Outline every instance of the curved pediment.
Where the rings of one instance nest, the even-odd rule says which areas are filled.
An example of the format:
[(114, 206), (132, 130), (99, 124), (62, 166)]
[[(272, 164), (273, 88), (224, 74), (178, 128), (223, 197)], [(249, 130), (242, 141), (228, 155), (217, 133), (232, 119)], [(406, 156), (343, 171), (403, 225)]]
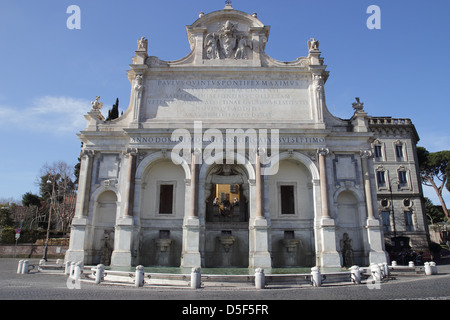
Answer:
[(259, 53), (263, 51), (269, 35), (270, 27), (265, 26), (258, 18), (256, 14), (250, 15), (250, 14), (232, 9), (230, 5), (224, 9), (207, 14), (200, 13), (198, 20), (191, 25), (186, 27), (188, 38), (191, 48), (199, 58), (197, 62), (208, 65), (226, 64), (227, 59), (239, 64), (245, 64), (255, 65), (256, 60), (260, 63)]

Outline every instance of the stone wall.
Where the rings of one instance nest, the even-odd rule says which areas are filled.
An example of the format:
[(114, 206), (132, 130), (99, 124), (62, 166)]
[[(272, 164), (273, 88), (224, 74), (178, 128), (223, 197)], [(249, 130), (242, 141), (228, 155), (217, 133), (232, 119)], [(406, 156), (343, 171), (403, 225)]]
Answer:
[[(42, 245), (25, 244), (21, 245), (0, 245), (0, 257), (6, 258), (6, 257), (29, 258), (39, 258), (43, 257), (45, 247)], [(68, 248), (68, 246), (49, 245), (48, 247), (47, 256), (50, 258), (58, 258), (63, 259), (66, 252)]]

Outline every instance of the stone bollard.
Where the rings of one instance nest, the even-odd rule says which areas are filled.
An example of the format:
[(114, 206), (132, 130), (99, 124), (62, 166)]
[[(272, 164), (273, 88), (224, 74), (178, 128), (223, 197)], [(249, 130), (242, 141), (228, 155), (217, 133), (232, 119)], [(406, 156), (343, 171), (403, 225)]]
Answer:
[(71, 261), (66, 261), (65, 264), (65, 275), (70, 275), (70, 271)]
[(73, 278), (75, 281), (79, 281), (81, 277), (82, 269), (82, 262), (79, 262), (75, 264), (74, 269)]
[(192, 268), (191, 273), (191, 289), (199, 289), (201, 286), (201, 268)]
[(95, 279), (95, 284), (100, 284), (104, 277), (104, 270), (105, 266), (102, 264), (98, 264), (96, 268)]
[(386, 277), (389, 277), (390, 273), (389, 268), (389, 266), (387, 262), (386, 262), (384, 263), (383, 264), (384, 268)]
[(350, 268), (351, 272), (351, 276), (352, 282), (356, 284), (360, 284), (361, 282), (361, 277), (360, 268), (357, 266), (353, 266)]
[(429, 262), (425, 262), (424, 265), (425, 276), (426, 275), (432, 275), (432, 270)]
[(383, 279), (387, 277), (387, 273), (385, 268), (385, 264), (381, 263), (378, 264), (378, 265), (380, 269), (381, 278)]
[(21, 274), (22, 272), (23, 264), (24, 260), (20, 260), (18, 264), (17, 273), (17, 274)]
[(375, 264), (371, 264), (370, 266), (371, 270), (372, 278), (373, 276), (374, 281), (379, 282), (381, 282), (382, 278), (381, 277), (381, 271), (379, 265)]
[(46, 260), (45, 259), (41, 259), (39, 262), (39, 266), (44, 265), (46, 264)]
[(433, 261), (429, 262), (429, 264), (431, 269), (431, 273), (434, 275), (438, 273), (437, 271), (437, 267), (435, 262)]
[(408, 265), (410, 268), (414, 268), (415, 266), (413, 261), (409, 261)]
[(69, 276), (73, 278), (74, 274), (75, 267), (76, 263), (75, 262), (71, 262), (69, 272)]
[(258, 269), (255, 269), (255, 285), (256, 289), (264, 289), (265, 287), (265, 278), (264, 269), (260, 268), (256, 268)]
[(61, 259), (57, 259), (56, 261), (56, 265), (62, 265), (63, 264), (63, 260)]
[(311, 268), (311, 281), (313, 286), (316, 287), (320, 287), (321, 285), (321, 277), (320, 270), (318, 267), (315, 267)]
[(24, 260), (23, 263), (22, 268), (22, 272), (20, 273), (24, 274), (28, 274), (29, 270), (29, 262), (28, 260)]
[(143, 287), (144, 285), (144, 266), (140, 265), (136, 267), (135, 278), (135, 286), (136, 288)]
[(392, 261), (391, 265), (392, 267), (396, 267), (397, 265), (397, 261)]

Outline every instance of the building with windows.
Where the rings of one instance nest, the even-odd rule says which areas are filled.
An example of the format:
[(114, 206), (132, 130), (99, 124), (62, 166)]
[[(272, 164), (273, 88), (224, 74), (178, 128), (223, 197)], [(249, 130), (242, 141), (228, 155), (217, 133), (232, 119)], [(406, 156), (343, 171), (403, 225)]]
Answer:
[(422, 200), (423, 196), (417, 164), (418, 162), (416, 148), (419, 137), (410, 119), (395, 119), (388, 117), (372, 117), (369, 121), (370, 130), (374, 133), (373, 149), (374, 155), (373, 161), (376, 178), (378, 209), (386, 241), (389, 245), (401, 247), (410, 247), (417, 251), (428, 251), (428, 232)]
[(270, 30), (256, 15), (235, 10), (228, 3), (224, 9), (207, 14), (201, 13), (198, 20), (186, 27), (191, 53), (177, 61), (165, 61), (149, 54), (148, 39), (140, 38), (127, 75), (131, 85), (130, 103), (125, 113), (117, 119), (106, 122), (102, 115), (100, 97), (95, 100), (86, 116), (87, 126), (79, 135), (83, 145), (76, 212), (72, 226), (70, 246), (65, 259), (90, 264), (104, 263), (119, 266), (243, 267), (256, 268), (315, 266), (337, 268), (386, 262), (388, 258), (384, 241), (396, 236), (409, 237), (413, 246), (425, 247), (427, 243), (415, 152), (418, 136), (411, 121), (370, 117), (358, 97), (353, 104), (354, 114), (351, 119), (340, 119), (332, 115), (326, 107), (325, 85), (329, 75), (316, 39), (305, 41), (306, 56), (291, 62), (277, 61), (264, 53)]

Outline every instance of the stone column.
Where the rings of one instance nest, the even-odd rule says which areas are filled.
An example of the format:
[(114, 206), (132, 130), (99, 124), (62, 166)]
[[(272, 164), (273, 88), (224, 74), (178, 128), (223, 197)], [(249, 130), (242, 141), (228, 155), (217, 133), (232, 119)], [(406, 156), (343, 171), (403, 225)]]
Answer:
[(326, 148), (322, 148), (318, 150), (319, 158), (319, 163), (320, 185), (321, 195), (322, 213), (320, 219), (319, 231), (320, 237), (320, 248), (316, 248), (317, 254), (320, 258), (320, 263), (321, 267), (333, 268), (340, 269), (341, 265), (341, 261), (339, 253), (337, 252), (336, 237), (336, 228), (334, 219), (329, 215), (328, 196), (328, 187), (326, 169), (326, 157), (331, 152)]
[(191, 187), (190, 208), (189, 217), (192, 218), (198, 218), (198, 165), (199, 167), (197, 158), (198, 156), (194, 153), (192, 154), (191, 167)]
[(369, 150), (364, 150), (360, 151), (361, 157), (362, 173), (363, 177), (365, 194), (367, 217), (367, 223), (366, 227), (368, 234), (368, 238), (369, 262), (377, 264), (386, 263), (388, 260), (387, 254), (384, 249), (384, 239), (383, 234), (381, 228), (380, 221), (374, 216), (371, 184), (370, 177), (369, 164), (369, 160), (372, 156), (372, 152)]
[(372, 152), (369, 150), (362, 150), (364, 151), (360, 151), (362, 167), (362, 173), (363, 177), (365, 194), (367, 211), (367, 218), (370, 219), (374, 219), (373, 208), (372, 193), (370, 177), (370, 173), (368, 169), (368, 158), (372, 157)]
[(328, 204), (327, 177), (326, 170), (326, 157), (329, 153), (329, 149), (325, 148), (322, 148), (318, 150), (319, 156), (319, 167), (320, 181), (322, 212), (322, 217), (326, 218), (330, 217), (329, 213)]
[(85, 150), (80, 153), (81, 162), (79, 180), (77, 202), (76, 204), (75, 215), (72, 221), (70, 240), (69, 247), (65, 257), (65, 261), (84, 261), (85, 253), (85, 246), (84, 246), (86, 234), (87, 218), (89, 213), (90, 191), (91, 193), (92, 172), (95, 152), (92, 150)]
[(256, 208), (255, 217), (256, 219), (260, 219), (264, 217), (263, 200), (263, 179), (261, 176), (261, 166), (260, 155), (258, 154), (256, 155), (255, 172), (255, 178)]
[(111, 265), (116, 266), (132, 266), (132, 256), (131, 252), (133, 233), (134, 220), (133, 217), (134, 192), (135, 186), (135, 181), (136, 159), (138, 151), (137, 149), (128, 149), (125, 154), (128, 159), (128, 165), (125, 178), (126, 178), (125, 187), (123, 190), (124, 200), (123, 212), (115, 225), (115, 229), (114, 250), (111, 257)]
[(194, 151), (191, 158), (191, 171), (190, 194), (190, 207), (188, 212), (188, 216), (184, 218), (183, 231), (182, 250), (181, 265), (182, 268), (197, 268), (201, 267), (200, 244), (200, 221), (198, 215), (198, 190), (199, 158), (202, 154)]
[(89, 203), (92, 177), (92, 173), (94, 154), (94, 150), (83, 150), (80, 155), (81, 159), (79, 179), (78, 192), (76, 207), (75, 216), (77, 218), (82, 218), (88, 216)]
[(268, 248), (269, 247), (268, 240), (268, 223), (264, 215), (263, 196), (264, 185), (263, 187), (264, 180), (261, 174), (261, 164), (260, 157), (265, 155), (260, 153), (261, 154), (256, 154), (255, 171), (255, 200), (254, 213), (251, 217), (249, 227), (250, 234), (249, 235), (249, 268), (260, 268), (269, 269), (272, 267), (270, 254)]
[(127, 182), (127, 186), (125, 190), (125, 196), (126, 198), (124, 206), (124, 217), (128, 217), (133, 216), (134, 195), (135, 189), (135, 181), (136, 165), (136, 161), (138, 150), (136, 149), (129, 149), (126, 154), (128, 157), (128, 163)]

